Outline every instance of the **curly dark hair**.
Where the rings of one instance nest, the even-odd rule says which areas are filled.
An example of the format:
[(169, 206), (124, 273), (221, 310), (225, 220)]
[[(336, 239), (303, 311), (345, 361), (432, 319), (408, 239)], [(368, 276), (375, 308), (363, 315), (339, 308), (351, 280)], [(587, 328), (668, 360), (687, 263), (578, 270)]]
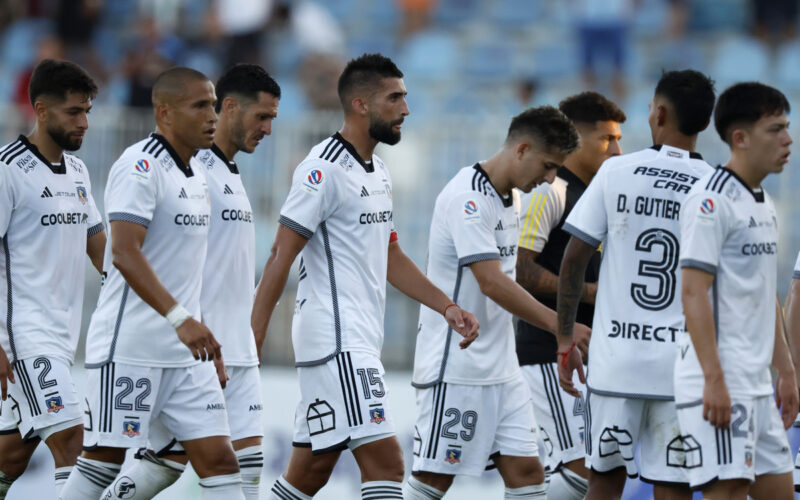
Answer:
[(626, 115), (616, 104), (598, 92), (591, 91), (587, 91), (566, 98), (560, 102), (558, 108), (562, 112), (574, 123), (584, 123), (593, 125), (599, 121), (611, 121), (622, 123), (626, 122)]
[(54, 97), (62, 101), (66, 99), (68, 92), (75, 92), (83, 94), (92, 99), (97, 95), (98, 89), (97, 85), (85, 70), (76, 64), (68, 61), (58, 61), (51, 59), (44, 59), (34, 69), (28, 87), (29, 98), (32, 105), (42, 96), (46, 95)]
[(724, 91), (719, 97), (714, 114), (715, 127), (722, 140), (730, 145), (733, 130), (736, 126), (751, 125), (763, 117), (777, 115), (790, 112), (790, 105), (784, 94), (777, 89), (758, 82), (744, 82), (735, 84)]
[(512, 141), (523, 136), (532, 137), (540, 141), (542, 146), (548, 151), (557, 151), (568, 154), (576, 150), (579, 146), (579, 137), (576, 129), (572, 122), (563, 112), (552, 106), (542, 106), (528, 109), (513, 118), (509, 127), (506, 142)]
[(237, 64), (232, 67), (223, 75), (218, 80), (215, 87), (217, 99), (216, 110), (219, 114), (224, 99), (232, 94), (235, 94), (251, 100), (257, 100), (259, 92), (264, 92), (272, 95), (277, 98), (281, 98), (281, 91), (280, 87), (274, 79), (260, 66), (253, 64)]

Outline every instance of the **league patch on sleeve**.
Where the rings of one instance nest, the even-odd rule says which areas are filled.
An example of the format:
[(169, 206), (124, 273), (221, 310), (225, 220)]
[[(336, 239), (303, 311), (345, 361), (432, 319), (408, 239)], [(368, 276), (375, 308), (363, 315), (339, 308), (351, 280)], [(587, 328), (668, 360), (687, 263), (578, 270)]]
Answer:
[(699, 205), (698, 210), (696, 215), (698, 222), (705, 224), (711, 225), (716, 218), (716, 214), (718, 210), (717, 204), (710, 198), (705, 198)]
[(148, 179), (148, 175), (151, 170), (151, 166), (148, 160), (144, 159), (140, 159), (134, 163), (133, 170), (132, 174), (137, 177)]
[(302, 183), (306, 191), (313, 193), (318, 193), (323, 183), (326, 181), (327, 175), (322, 172), (322, 170), (316, 169), (311, 169), (308, 173)]
[(467, 222), (476, 222), (480, 220), (479, 205), (473, 200), (469, 200), (464, 203), (463, 208), (464, 220)]

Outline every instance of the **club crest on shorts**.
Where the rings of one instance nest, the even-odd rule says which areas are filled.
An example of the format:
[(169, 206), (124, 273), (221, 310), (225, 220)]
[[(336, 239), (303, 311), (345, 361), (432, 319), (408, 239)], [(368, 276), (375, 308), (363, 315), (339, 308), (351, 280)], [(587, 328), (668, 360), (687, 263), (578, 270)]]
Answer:
[(446, 451), (444, 460), (451, 464), (461, 463), (461, 458), (462, 450), (455, 448), (447, 448)]
[(129, 437), (134, 437), (140, 435), (140, 422), (131, 420), (123, 421), (123, 429), (122, 434)]
[(753, 466), (753, 455), (751, 451), (747, 450), (745, 453), (744, 460), (745, 466), (749, 468)]
[(60, 410), (66, 408), (63, 404), (62, 398), (59, 396), (54, 396), (46, 399), (45, 404), (47, 408), (48, 413), (58, 413)]
[(377, 406), (379, 407), (374, 407), (369, 409), (370, 415), (370, 422), (379, 424), (386, 420), (385, 415), (385, 409), (381, 406)]

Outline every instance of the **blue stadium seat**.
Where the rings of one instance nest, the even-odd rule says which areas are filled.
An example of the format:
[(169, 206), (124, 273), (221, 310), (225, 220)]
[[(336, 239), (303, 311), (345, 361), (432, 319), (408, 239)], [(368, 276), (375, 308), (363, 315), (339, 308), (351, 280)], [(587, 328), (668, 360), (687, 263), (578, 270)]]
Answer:
[(691, 0), (690, 5), (689, 28), (698, 32), (718, 31), (741, 32), (745, 30), (751, 16), (749, 0)]
[(350, 37), (347, 41), (347, 58), (360, 56), (361, 54), (378, 52), (388, 57), (394, 57), (395, 53), (395, 45), (393, 36), (377, 32), (373, 33)]
[(781, 88), (785, 90), (800, 91), (800, 42), (794, 42), (787, 45), (781, 46), (777, 54), (776, 61), (776, 76)]
[(497, 25), (502, 29), (530, 29), (532, 24), (541, 23), (546, 14), (546, 0), (496, 0), (488, 5), (486, 20)]
[(494, 79), (498, 80), (508, 78), (513, 72), (513, 62), (514, 48), (511, 44), (503, 42), (501, 38), (495, 40), (475, 45), (468, 50), (465, 56), (465, 62), (463, 70), (465, 75), (473, 79), (489, 80)]
[(460, 57), (459, 47), (453, 35), (443, 31), (427, 31), (416, 35), (409, 39), (401, 50), (398, 59), (400, 68), (407, 73), (421, 79), (441, 81), (456, 74)]
[(768, 48), (760, 41), (754, 38), (745, 36), (735, 36), (725, 40), (716, 48), (715, 55), (712, 62), (710, 74), (719, 83), (719, 87), (722, 88), (736, 81), (751, 80), (763, 80), (767, 78), (769, 67), (769, 55)]
[(435, 10), (434, 16), (437, 23), (443, 26), (451, 26), (458, 25), (475, 20), (479, 18), (481, 1), (477, 0), (438, 0)]
[(580, 63), (578, 47), (574, 38), (564, 38), (564, 39), (536, 46), (531, 55), (531, 63), (532, 73), (536, 76), (543, 79), (553, 79), (568, 78), (580, 73)]
[(38, 41), (52, 32), (52, 26), (48, 20), (29, 18), (15, 22), (6, 28), (0, 39), (0, 58), (3, 62), (6, 69), (13, 74), (32, 63), (35, 59)]

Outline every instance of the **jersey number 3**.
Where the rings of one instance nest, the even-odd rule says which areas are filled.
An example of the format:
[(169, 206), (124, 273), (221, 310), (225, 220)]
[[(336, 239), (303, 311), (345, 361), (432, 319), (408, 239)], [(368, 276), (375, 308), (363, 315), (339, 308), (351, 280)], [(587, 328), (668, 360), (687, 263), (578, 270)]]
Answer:
[(651, 255), (658, 246), (662, 248), (661, 260), (640, 260), (638, 270), (639, 276), (657, 280), (658, 286), (654, 294), (649, 291), (648, 284), (638, 283), (631, 283), (631, 297), (638, 306), (646, 310), (657, 311), (668, 308), (672, 303), (675, 297), (676, 285), (676, 271), (678, 266), (679, 248), (678, 238), (667, 230), (656, 228), (643, 231), (636, 240), (635, 248), (637, 252), (645, 252)]

